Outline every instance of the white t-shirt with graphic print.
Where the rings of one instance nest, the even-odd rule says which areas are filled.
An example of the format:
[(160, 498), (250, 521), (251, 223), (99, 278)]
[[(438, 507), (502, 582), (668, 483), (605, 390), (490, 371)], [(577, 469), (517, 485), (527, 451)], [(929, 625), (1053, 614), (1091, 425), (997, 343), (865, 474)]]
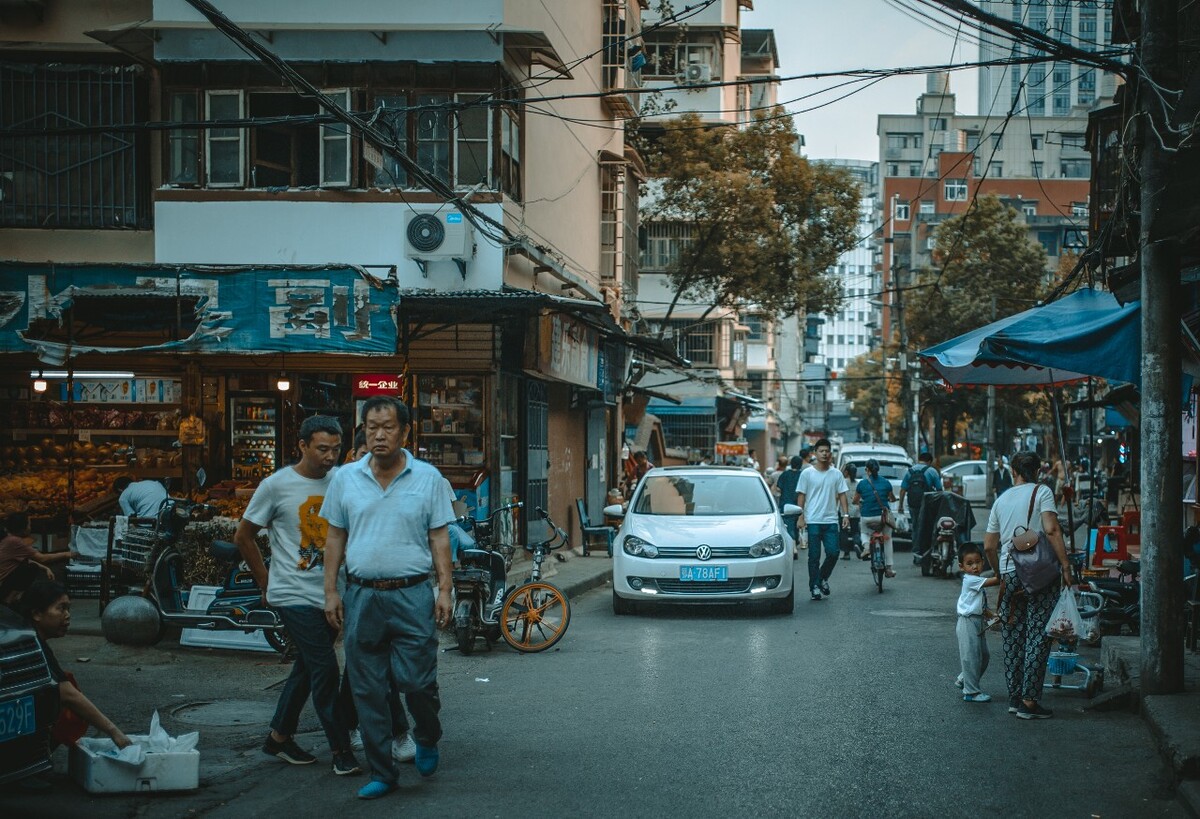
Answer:
[(268, 585), (268, 603), (274, 606), (313, 606), (324, 609), (324, 553), (328, 524), (319, 513), (336, 468), (320, 479), (307, 478), (289, 466), (264, 479), (256, 489), (243, 516), (248, 522), (267, 529), (271, 552)]

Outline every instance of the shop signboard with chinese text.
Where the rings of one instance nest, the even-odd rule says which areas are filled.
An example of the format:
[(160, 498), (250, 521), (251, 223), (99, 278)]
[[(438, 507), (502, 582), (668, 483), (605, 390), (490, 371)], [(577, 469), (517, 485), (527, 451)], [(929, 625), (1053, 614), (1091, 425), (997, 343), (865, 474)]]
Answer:
[(353, 376), (352, 393), (355, 397), (368, 397), (382, 395), (400, 397), (404, 390), (404, 378), (399, 374), (360, 374)]
[(526, 368), (544, 377), (597, 390), (599, 383), (599, 334), (596, 330), (569, 316), (555, 313), (539, 316), (535, 321), (536, 333), (531, 334), (531, 345), (527, 347)]

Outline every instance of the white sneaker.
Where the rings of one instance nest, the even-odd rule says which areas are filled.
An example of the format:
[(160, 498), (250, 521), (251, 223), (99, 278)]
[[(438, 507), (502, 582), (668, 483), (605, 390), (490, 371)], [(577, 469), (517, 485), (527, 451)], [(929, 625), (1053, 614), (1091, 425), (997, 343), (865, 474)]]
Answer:
[(361, 732), (359, 729), (355, 729), (350, 732), (350, 744), (352, 750), (362, 751), (364, 748)]
[(411, 735), (407, 731), (402, 739), (394, 739), (392, 745), (392, 755), (395, 761), (400, 763), (411, 762), (414, 760), (416, 751), (415, 743)]

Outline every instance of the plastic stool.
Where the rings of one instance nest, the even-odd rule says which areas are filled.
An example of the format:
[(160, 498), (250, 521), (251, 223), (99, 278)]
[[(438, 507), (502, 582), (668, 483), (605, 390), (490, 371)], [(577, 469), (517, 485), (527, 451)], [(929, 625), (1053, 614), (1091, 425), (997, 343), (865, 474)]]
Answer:
[(1120, 526), (1100, 526), (1096, 528), (1095, 543), (1091, 565), (1095, 568), (1104, 568), (1106, 563), (1129, 559), (1129, 555), (1125, 535), (1125, 529)]

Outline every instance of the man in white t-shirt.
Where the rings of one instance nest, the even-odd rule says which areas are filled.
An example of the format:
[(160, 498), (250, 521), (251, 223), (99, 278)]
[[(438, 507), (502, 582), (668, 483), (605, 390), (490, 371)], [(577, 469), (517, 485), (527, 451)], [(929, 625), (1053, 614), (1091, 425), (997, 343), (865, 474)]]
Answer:
[[(263, 751), (293, 765), (313, 764), (317, 758), (297, 746), (293, 738), (304, 704), (310, 697), (333, 754), (333, 772), (339, 776), (362, 773), (352, 751), (348, 725), (352, 717), (338, 701), (340, 673), (334, 647), (338, 632), (325, 620), (324, 557), (328, 524), (318, 515), (334, 473), (341, 446), (341, 428), (335, 418), (315, 415), (304, 420), (299, 431), (300, 461), (264, 479), (255, 490), (233, 539), (270, 606), (275, 608), (288, 631), (298, 655), (283, 688)], [(269, 574), (254, 538), (262, 528), (267, 528), (272, 557)]]
[[(800, 520), (806, 527), (808, 536), (809, 566), (809, 586), (812, 600), (818, 601), (831, 595), (828, 580), (839, 559), (840, 544), (839, 521), (841, 528), (849, 529), (848, 490), (843, 474), (832, 467), (831, 442), (826, 439), (819, 439), (814, 448), (816, 464), (800, 473), (797, 488), (797, 502), (802, 508)], [(822, 546), (826, 556), (823, 565), (821, 561)]]
[(156, 516), (163, 502), (169, 496), (162, 482), (158, 480), (149, 480), (133, 481), (129, 476), (121, 476), (114, 481), (113, 489), (118, 495), (118, 502), (123, 514), (127, 516), (147, 518)]

